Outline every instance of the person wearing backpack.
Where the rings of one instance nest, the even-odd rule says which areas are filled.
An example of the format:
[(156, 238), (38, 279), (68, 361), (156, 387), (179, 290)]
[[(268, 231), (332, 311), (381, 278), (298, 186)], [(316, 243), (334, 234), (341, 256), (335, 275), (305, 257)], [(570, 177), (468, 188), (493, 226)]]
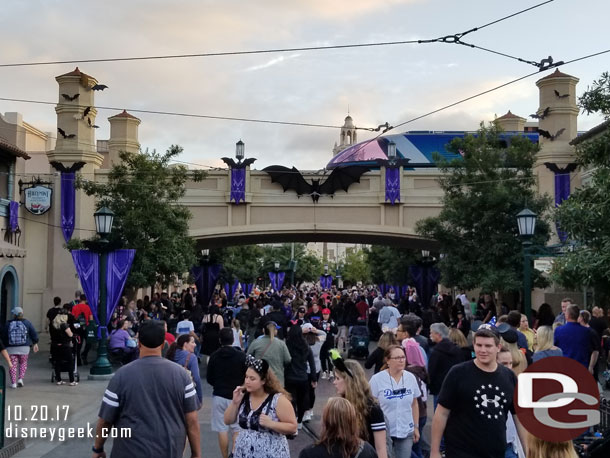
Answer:
[(38, 350), (38, 335), (34, 327), (31, 322), (23, 317), (23, 310), (20, 306), (13, 309), (13, 319), (9, 321), (4, 325), (3, 332), (3, 340), (6, 344), (7, 350), (11, 363), (9, 372), (11, 380), (11, 388), (24, 387), (23, 379), (25, 376), (30, 348), (36, 353)]

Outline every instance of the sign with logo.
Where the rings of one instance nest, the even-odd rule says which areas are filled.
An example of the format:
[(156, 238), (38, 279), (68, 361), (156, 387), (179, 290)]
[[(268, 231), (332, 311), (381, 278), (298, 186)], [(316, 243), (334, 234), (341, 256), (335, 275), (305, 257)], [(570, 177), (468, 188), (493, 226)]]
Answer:
[(535, 260), (534, 261), (534, 268), (539, 271), (548, 274), (551, 272), (553, 264), (553, 260), (543, 259), (537, 259)]
[(545, 441), (560, 442), (574, 439), (583, 433), (590, 427), (600, 423), (599, 400), (599, 390), (593, 377), (584, 366), (571, 358), (563, 357), (546, 357), (528, 367), (524, 372), (518, 375), (518, 382), (514, 396), (516, 412), (521, 423), (529, 433)]
[(53, 190), (47, 186), (37, 185), (24, 190), (25, 196), (25, 208), (31, 213), (35, 215), (41, 215), (47, 212), (51, 208), (52, 196)]

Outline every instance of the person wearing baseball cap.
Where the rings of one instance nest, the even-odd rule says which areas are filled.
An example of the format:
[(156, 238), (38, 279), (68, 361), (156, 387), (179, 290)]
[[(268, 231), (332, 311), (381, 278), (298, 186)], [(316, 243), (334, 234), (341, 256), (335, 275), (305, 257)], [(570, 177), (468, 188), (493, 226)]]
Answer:
[[(113, 440), (112, 456), (161, 456), (169, 458), (181, 458), (188, 435), (192, 458), (201, 458), (200, 430), (197, 412), (199, 407), (194, 385), (190, 377), (183, 367), (162, 357), (161, 353), (165, 340), (165, 328), (162, 321), (150, 320), (142, 323), (139, 330), (139, 359), (123, 366), (115, 373), (104, 393), (99, 413), (94, 444), (92, 448), (94, 458), (105, 457), (104, 446), (106, 438), (102, 431), (108, 431), (113, 426), (120, 430), (126, 426), (132, 430), (129, 438), (118, 437)], [(133, 418), (140, 419), (134, 423)]]

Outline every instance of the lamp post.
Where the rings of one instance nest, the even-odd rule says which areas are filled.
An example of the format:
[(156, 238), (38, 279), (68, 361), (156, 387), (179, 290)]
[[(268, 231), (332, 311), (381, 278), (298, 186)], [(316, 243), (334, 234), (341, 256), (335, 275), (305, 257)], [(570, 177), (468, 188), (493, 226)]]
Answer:
[(112, 229), (114, 214), (108, 207), (103, 207), (94, 213), (96, 231), (100, 238), (97, 247), (100, 254), (99, 283), (99, 303), (97, 308), (99, 324), (101, 327), (101, 339), (99, 343), (97, 358), (90, 371), (90, 375), (108, 375), (112, 373), (112, 368), (108, 359), (107, 344), (107, 327), (108, 321), (106, 304), (107, 298), (106, 278), (107, 270), (109, 243), (108, 237)]
[(517, 219), (519, 234), (522, 240), (523, 250), (523, 273), (524, 277), (523, 286), (523, 298), (525, 314), (529, 321), (531, 318), (531, 292), (532, 288), (531, 255), (530, 251), (532, 246), (532, 239), (535, 229), (537, 215), (529, 209), (524, 209), (517, 215)]
[(200, 265), (202, 268), (202, 291), (197, 291), (197, 301), (206, 311), (209, 304), (204, 304), (204, 291), (206, 295), (210, 291), (209, 278), (209, 257), (210, 249), (202, 249), (201, 252)]
[(240, 139), (236, 144), (236, 150), (235, 154), (236, 160), (237, 158), (240, 163), (244, 158), (245, 154), (245, 146), (244, 142)]
[(280, 265), (280, 262), (278, 261), (274, 261), (275, 279), (274, 284), (272, 284), (272, 288), (277, 292), (279, 289), (279, 284), (278, 277)]

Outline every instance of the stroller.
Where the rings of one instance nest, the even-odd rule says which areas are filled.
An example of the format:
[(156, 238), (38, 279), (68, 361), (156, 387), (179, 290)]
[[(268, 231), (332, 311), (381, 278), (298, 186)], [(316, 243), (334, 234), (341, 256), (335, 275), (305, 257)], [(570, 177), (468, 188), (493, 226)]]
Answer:
[(369, 355), (369, 332), (367, 326), (357, 325), (359, 326), (353, 326), (350, 331), (349, 336), (348, 358), (356, 357), (360, 357), (367, 358)]
[[(78, 347), (75, 342), (73, 342), (72, 349), (73, 360), (73, 364), (70, 364), (70, 361), (64, 360), (59, 362), (61, 372), (73, 372), (75, 382), (80, 382), (80, 376), (78, 370), (77, 361), (77, 357), (76, 352)], [(55, 377), (55, 372), (53, 368), (51, 375), (51, 382), (54, 383), (57, 381)], [(52, 358), (50, 359), (54, 369), (55, 365), (55, 360)]]

